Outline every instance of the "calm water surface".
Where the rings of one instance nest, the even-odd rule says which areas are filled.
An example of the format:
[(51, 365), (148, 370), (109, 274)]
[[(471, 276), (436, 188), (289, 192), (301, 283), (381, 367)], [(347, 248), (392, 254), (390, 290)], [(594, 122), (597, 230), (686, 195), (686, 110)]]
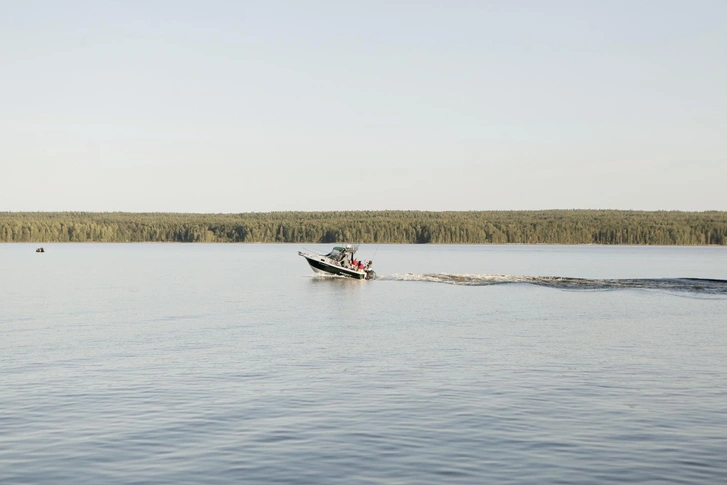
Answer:
[[(154, 483), (308, 483), (312, 484), (533, 483), (722, 483), (727, 474), (727, 288), (727, 276), (727, 248), (535, 246), (361, 246), (360, 256), (374, 259), (379, 281), (360, 281), (315, 277), (292, 245), (46, 244), (46, 254), (35, 254), (35, 245), (3, 244), (0, 253), (0, 484)], [(308, 245), (323, 252), (328, 246)]]

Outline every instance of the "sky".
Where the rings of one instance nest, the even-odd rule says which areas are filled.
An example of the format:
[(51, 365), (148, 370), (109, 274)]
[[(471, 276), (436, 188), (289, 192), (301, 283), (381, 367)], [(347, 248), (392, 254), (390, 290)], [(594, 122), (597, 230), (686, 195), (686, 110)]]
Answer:
[(375, 210), (537, 210), (542, 209), (727, 210), (727, 0), (494, 1), (320, 1), (0, 0), (0, 211), (97, 211), (226, 213), (284, 211)]

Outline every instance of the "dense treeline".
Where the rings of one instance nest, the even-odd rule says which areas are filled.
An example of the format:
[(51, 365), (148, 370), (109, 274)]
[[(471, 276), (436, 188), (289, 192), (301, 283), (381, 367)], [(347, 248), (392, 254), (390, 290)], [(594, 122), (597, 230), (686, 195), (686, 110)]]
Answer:
[(590, 210), (550, 210), (535, 211), (420, 212), (416, 211), (288, 212), (221, 214), (47, 212), (0, 212), (0, 242), (268, 242), (313, 243), (352, 242), (361, 243), (408, 243), (477, 244), (496, 243), (687, 245), (727, 245), (727, 212), (665, 212)]

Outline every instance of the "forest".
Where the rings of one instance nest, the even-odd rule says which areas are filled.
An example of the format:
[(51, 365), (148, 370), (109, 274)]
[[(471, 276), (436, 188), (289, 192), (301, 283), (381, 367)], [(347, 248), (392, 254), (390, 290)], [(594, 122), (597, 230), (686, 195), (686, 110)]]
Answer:
[(451, 212), (400, 211), (282, 212), (223, 214), (92, 212), (0, 212), (0, 242), (184, 242), (233, 243), (324, 243), (347, 242), (355, 243), (460, 244), (592, 244), (617, 245), (727, 245), (727, 211), (694, 212), (664, 211), (570, 210), (545, 210), (541, 211), (487, 211)]

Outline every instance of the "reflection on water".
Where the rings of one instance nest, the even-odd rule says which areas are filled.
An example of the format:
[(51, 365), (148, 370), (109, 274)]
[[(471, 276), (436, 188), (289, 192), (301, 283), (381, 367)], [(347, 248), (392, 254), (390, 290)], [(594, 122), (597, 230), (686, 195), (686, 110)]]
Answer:
[(354, 284), (358, 285), (363, 284), (371, 280), (358, 279), (337, 275), (332, 275), (314, 274), (309, 278), (312, 283), (320, 284), (337, 285), (343, 285)]

